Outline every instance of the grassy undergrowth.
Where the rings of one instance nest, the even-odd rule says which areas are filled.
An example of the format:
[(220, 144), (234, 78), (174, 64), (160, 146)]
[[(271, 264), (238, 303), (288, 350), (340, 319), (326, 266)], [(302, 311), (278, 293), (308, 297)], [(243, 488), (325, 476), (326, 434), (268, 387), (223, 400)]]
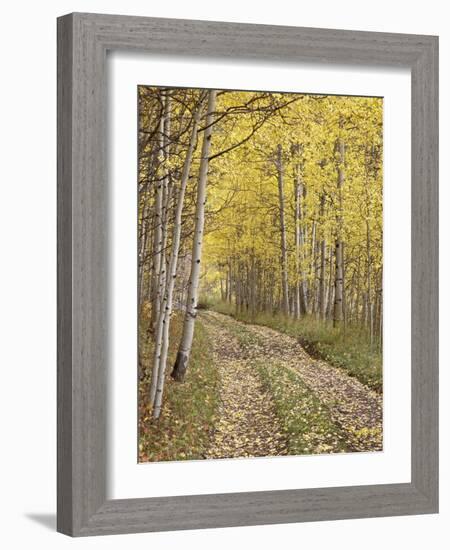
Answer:
[(264, 386), (270, 393), (274, 401), (275, 409), (288, 443), (289, 454), (314, 454), (347, 451), (345, 434), (331, 419), (328, 409), (320, 402), (303, 382), (298, 375), (282, 365), (262, 363), (257, 363), (256, 368)]
[(204, 307), (232, 316), (243, 322), (263, 325), (287, 334), (297, 339), (312, 356), (322, 359), (337, 367), (345, 369), (349, 375), (353, 376), (364, 384), (378, 392), (382, 392), (382, 356), (380, 352), (370, 347), (366, 334), (357, 328), (349, 327), (345, 330), (332, 328), (331, 323), (319, 321), (311, 317), (305, 317), (298, 320), (287, 318), (282, 315), (272, 315), (268, 313), (258, 313), (253, 316), (249, 313), (243, 312), (236, 315), (234, 305), (222, 302), (204, 303)]
[(211, 347), (202, 323), (196, 323), (194, 338), (189, 367), (184, 384), (176, 382), (169, 377), (176, 354), (182, 328), (182, 317), (175, 315), (172, 320), (168, 367), (164, 393), (163, 412), (157, 421), (153, 420), (148, 405), (148, 397), (152, 359), (152, 339), (147, 330), (148, 319), (144, 321), (141, 331), (140, 360), (144, 373), (139, 383), (139, 462), (202, 459), (209, 444), (219, 397), (218, 374), (211, 357)]

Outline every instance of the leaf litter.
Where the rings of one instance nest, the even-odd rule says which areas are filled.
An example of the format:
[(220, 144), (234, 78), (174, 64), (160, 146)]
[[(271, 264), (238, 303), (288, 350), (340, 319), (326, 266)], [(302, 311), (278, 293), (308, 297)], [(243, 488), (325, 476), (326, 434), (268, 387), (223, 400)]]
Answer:
[(383, 449), (382, 430), (382, 396), (348, 375), (341, 369), (332, 366), (321, 360), (313, 359), (294, 338), (264, 326), (245, 324), (225, 315), (210, 311), (202, 311), (199, 317), (208, 334), (213, 347), (213, 356), (218, 369), (221, 387), (221, 400), (210, 447), (205, 458), (220, 458), (269, 456), (310, 453), (379, 451)]

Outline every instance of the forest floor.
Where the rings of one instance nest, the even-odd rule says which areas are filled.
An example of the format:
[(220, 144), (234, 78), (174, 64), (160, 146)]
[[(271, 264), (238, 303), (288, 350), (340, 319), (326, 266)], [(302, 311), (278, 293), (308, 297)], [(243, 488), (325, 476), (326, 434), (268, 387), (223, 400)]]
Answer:
[(382, 450), (382, 397), (342, 370), (323, 361), (312, 358), (294, 338), (264, 326), (247, 324), (214, 311), (201, 311), (198, 320), (204, 329), (212, 346), (213, 359), (219, 374), (219, 403), (210, 446), (204, 457), (216, 458), (314, 453), (372, 451)]
[[(362, 382), (348, 371), (309, 354), (295, 337), (264, 325), (240, 321), (228, 315), (210, 310), (200, 310), (196, 324), (189, 369), (184, 383), (173, 382), (168, 371), (162, 413), (158, 421), (153, 421), (147, 398), (149, 389), (152, 356), (152, 339), (145, 330), (141, 330), (142, 338), (140, 352), (142, 371), (139, 387), (139, 462), (314, 454), (348, 452), (368, 452), (382, 450), (382, 395)], [(171, 324), (169, 364), (173, 365), (182, 329), (182, 315), (175, 314)]]
[(383, 374), (381, 344), (378, 340), (371, 344), (368, 333), (363, 327), (356, 325), (346, 325), (340, 328), (334, 328), (331, 323), (319, 320), (314, 315), (304, 316), (299, 319), (265, 312), (252, 313), (244, 309), (237, 313), (234, 305), (223, 301), (209, 303), (205, 299), (203, 308), (228, 315), (247, 324), (265, 326), (292, 337), (299, 342), (306, 351), (312, 356), (325, 361), (332, 366), (344, 369), (347, 373), (378, 393), (382, 393), (383, 383)]
[(229, 321), (224, 324), (218, 313), (201, 313), (201, 320), (213, 345), (213, 357), (220, 379), (220, 401), (211, 446), (206, 454), (207, 458), (252, 457), (287, 454), (287, 441), (276, 413), (275, 405), (268, 389), (264, 387), (256, 369), (252, 366), (245, 352), (242, 340), (233, 331), (228, 329)]

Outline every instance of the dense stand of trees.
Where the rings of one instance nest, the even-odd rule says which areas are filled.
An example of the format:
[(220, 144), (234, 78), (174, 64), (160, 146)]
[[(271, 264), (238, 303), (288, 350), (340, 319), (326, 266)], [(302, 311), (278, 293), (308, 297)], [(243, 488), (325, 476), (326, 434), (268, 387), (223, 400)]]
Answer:
[(139, 87), (139, 287), (140, 307), (150, 311), (151, 324), (148, 336), (155, 340), (150, 397), (155, 419), (160, 414), (167, 367), (170, 321), (174, 308), (184, 314), (184, 325), (176, 361), (170, 373), (175, 380), (182, 381), (188, 366), (199, 295), (231, 303), (237, 311), (279, 313), (295, 318), (312, 316), (341, 328), (354, 324), (366, 330), (373, 345), (380, 345), (382, 330), (382, 100), (377, 98), (344, 97)]

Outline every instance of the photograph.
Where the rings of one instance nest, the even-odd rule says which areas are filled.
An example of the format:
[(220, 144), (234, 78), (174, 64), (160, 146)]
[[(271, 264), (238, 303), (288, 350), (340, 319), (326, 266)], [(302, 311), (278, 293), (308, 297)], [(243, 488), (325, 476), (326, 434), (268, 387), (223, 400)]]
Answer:
[(382, 366), (383, 322), (383, 98), (255, 91), (174, 88), (140, 85), (137, 94), (138, 124), (138, 330), (139, 462), (168, 461), (381, 451), (383, 447), (383, 370)]
[(355, 0), (319, 3), (168, 0), (164, 2), (51, 0), (44, 3), (9, 2), (4, 6), (1, 119), (6, 154), (2, 158), (2, 316), (2, 444), (2, 538), (5, 548), (59, 550), (117, 549), (186, 550), (269, 550), (302, 546), (316, 550), (389, 549), (398, 540), (409, 550), (441, 549), (450, 525), (449, 454), (450, 409), (447, 334), (450, 303), (450, 246), (444, 244), (450, 231), (450, 165), (444, 158), (450, 147), (449, 102), (445, 100), (450, 90), (450, 28), (444, 2), (408, 3), (407, 18), (403, 4), (385, 0), (367, 6)]

